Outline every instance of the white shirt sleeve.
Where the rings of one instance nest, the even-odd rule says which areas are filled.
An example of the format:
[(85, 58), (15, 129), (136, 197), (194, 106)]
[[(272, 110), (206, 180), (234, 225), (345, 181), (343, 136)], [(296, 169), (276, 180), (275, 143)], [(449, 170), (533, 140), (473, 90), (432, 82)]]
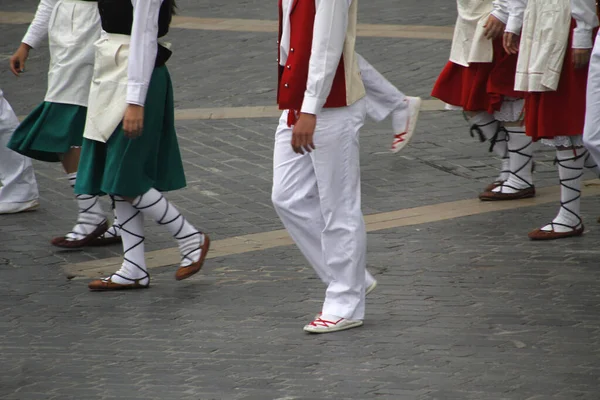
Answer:
[(127, 103), (144, 106), (150, 81), (155, 65), (158, 48), (158, 21), (161, 7), (163, 0), (131, 0), (134, 8), (133, 24), (131, 36), (128, 70)]
[(505, 24), (508, 22), (509, 14), (508, 4), (508, 0), (494, 0), (493, 3), (493, 8), (492, 15), (496, 17), (498, 19)]
[(349, 10), (353, 0), (315, 0), (316, 12), (313, 34), (313, 40), (309, 68), (308, 80), (301, 112), (316, 115), (320, 113), (330, 93), (334, 78), (342, 56), (347, 31)]
[(50, 18), (58, 0), (41, 0), (39, 4), (35, 15), (22, 41), (22, 42), (33, 48), (38, 48), (45, 39), (47, 38)]
[(519, 35), (520, 35), (523, 24), (523, 19), (525, 10), (527, 6), (527, 0), (508, 0), (508, 5), (509, 15), (505, 31)]
[(574, 30), (572, 48), (577, 49), (591, 49), (593, 46), (593, 29), (598, 26), (598, 18), (596, 14), (596, 4), (595, 0), (571, 0), (572, 17), (576, 20), (576, 27)]

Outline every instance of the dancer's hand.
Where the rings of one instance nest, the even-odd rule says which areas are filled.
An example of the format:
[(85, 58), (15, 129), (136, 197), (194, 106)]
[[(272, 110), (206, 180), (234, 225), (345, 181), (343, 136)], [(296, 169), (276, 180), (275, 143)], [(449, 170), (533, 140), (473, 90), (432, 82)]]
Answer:
[(493, 15), (490, 15), (484, 26), (484, 34), (487, 39), (491, 40), (495, 39), (499, 37), (503, 34), (506, 25), (500, 20)]
[(10, 61), (10, 68), (14, 75), (18, 76), (25, 71), (25, 63), (28, 57), (31, 47), (25, 43), (21, 43), (21, 44), (15, 53), (11, 56)]
[(304, 150), (309, 153), (316, 148), (313, 141), (317, 118), (316, 115), (311, 114), (301, 113), (296, 123), (293, 128), (292, 139), (291, 145), (295, 153), (304, 154)]
[(504, 33), (503, 42), (503, 46), (505, 50), (508, 54), (516, 54), (519, 52), (520, 36), (511, 32), (506, 32)]
[(123, 120), (123, 129), (125, 136), (131, 139), (136, 138), (142, 135), (144, 122), (144, 107), (138, 105), (132, 104), (128, 104)]
[(587, 67), (589, 63), (591, 55), (592, 50), (590, 49), (573, 49), (572, 52), (573, 64), (576, 69), (579, 69)]

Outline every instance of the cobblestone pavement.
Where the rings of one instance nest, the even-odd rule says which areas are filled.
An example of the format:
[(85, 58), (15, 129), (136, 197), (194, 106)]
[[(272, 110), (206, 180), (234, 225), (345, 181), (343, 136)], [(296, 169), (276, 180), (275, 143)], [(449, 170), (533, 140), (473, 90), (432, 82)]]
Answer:
[[(300, 329), (319, 308), (324, 289), (293, 245), (209, 260), (202, 275), (181, 283), (173, 281), (174, 266), (153, 269), (153, 288), (137, 293), (89, 294), (84, 278), (66, 279), (63, 264), (119, 256), (119, 247), (62, 252), (50, 247), (48, 238), (71, 229), (74, 205), (60, 166), (36, 163), (43, 207), (34, 213), (0, 217), (0, 398), (9, 400), (62, 399), (254, 399), (547, 400), (598, 399), (600, 372), (600, 270), (598, 266), (600, 231), (595, 221), (600, 212), (597, 198), (587, 196), (581, 204), (587, 229), (585, 237), (550, 243), (529, 243), (525, 233), (552, 218), (558, 204), (497, 212), (369, 233), (369, 266), (381, 284), (369, 299), (365, 327), (326, 336), (307, 336)], [(189, 187), (168, 195), (184, 213), (216, 239), (282, 229), (270, 203), (272, 137), (276, 121), (273, 117), (244, 119), (179, 121), (177, 125)], [(367, 124), (362, 135), (363, 202), (366, 215), (473, 198), (495, 175), (498, 161), (489, 157), (486, 146), (473, 142), (459, 113), (425, 112), (420, 119), (419, 133), (411, 147), (398, 156), (387, 153), (390, 136), (387, 124)], [(170, 66), (176, 88), (176, 104), (179, 109), (270, 105), (274, 102), (275, 38), (271, 33), (258, 33), (173, 29), (170, 38), (177, 50)], [(426, 97), (450, 50), (448, 40), (359, 38), (359, 51), (406, 93)], [(361, 2), (361, 23), (448, 26), (455, 18), (452, 1), (412, 1), (373, 0)], [(15, 80), (5, 68), (0, 70), (0, 84), (19, 115), (24, 115), (43, 98), (48, 52), (43, 48), (33, 52), (25, 76)], [(274, 1), (211, 2), (204, 0), (179, 0), (180, 16), (275, 20)], [(551, 150), (539, 147), (535, 177), (538, 187), (558, 184)], [(5, 63), (27, 26), (0, 23), (0, 62)], [(173, 248), (174, 242), (162, 229), (148, 224), (147, 250)], [(35, 0), (2, 0), (0, 12), (34, 12)]]

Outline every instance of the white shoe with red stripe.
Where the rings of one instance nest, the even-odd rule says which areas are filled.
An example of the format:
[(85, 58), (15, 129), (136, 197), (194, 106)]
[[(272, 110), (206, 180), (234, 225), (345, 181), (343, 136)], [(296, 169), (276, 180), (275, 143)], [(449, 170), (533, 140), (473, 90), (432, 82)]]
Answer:
[[(405, 100), (408, 104), (408, 117), (404, 131), (395, 134), (391, 148), (392, 153), (397, 153), (406, 147), (413, 138), (421, 107), (422, 101), (420, 97), (409, 97), (407, 96)], [(405, 112), (404, 109), (396, 112)]]
[(303, 327), (305, 332), (312, 333), (328, 333), (340, 331), (362, 326), (364, 321), (360, 320), (353, 320), (337, 317), (335, 316), (321, 315), (309, 324)]

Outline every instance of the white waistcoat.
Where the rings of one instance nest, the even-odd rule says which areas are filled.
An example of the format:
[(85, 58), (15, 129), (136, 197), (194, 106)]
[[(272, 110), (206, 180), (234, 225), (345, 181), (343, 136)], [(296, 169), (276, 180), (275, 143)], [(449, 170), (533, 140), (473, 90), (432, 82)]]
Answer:
[(568, 42), (571, 20), (571, 8), (569, 0), (529, 0), (524, 16), (515, 83), (515, 90), (520, 91), (534, 92), (555, 91), (558, 86), (565, 56), (569, 44)]
[(493, 4), (492, 0), (457, 0), (458, 16), (455, 28), (450, 57), (451, 62), (467, 67), (474, 62), (488, 63), (493, 61), (493, 42), (484, 37), (484, 26), (493, 9)]

